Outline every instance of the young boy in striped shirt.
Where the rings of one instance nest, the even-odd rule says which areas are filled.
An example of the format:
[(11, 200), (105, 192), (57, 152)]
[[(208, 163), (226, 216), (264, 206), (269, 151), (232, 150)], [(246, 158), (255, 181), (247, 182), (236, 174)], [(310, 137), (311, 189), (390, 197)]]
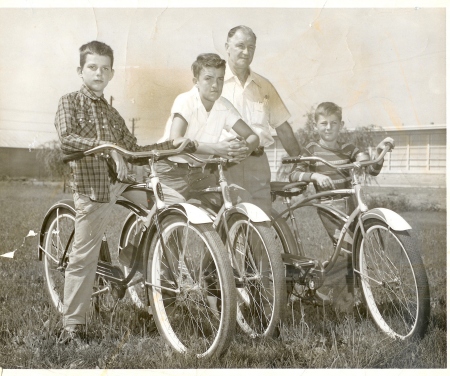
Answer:
[[(356, 162), (356, 157), (361, 151), (353, 144), (338, 142), (339, 135), (344, 126), (342, 119), (342, 108), (331, 102), (322, 102), (316, 109), (314, 116), (316, 129), (320, 138), (318, 142), (312, 141), (305, 147), (305, 154), (309, 156), (317, 156), (335, 165), (341, 165)], [(312, 164), (306, 162), (297, 164), (288, 177), (291, 182), (299, 181), (312, 182), (317, 192), (321, 192), (333, 189), (346, 189), (351, 188), (351, 177), (348, 170), (337, 170), (319, 162)], [(327, 277), (324, 287), (333, 286), (333, 302), (336, 307), (342, 310), (347, 310), (353, 307), (353, 274), (350, 253), (341, 255), (332, 270), (332, 275)], [(342, 225), (324, 211), (318, 209), (318, 214), (329, 236), (335, 245), (337, 240), (335, 235), (336, 231), (341, 229)], [(350, 200), (336, 200), (330, 205), (335, 205), (339, 209), (349, 215), (354, 209), (354, 203)], [(384, 160), (367, 168), (367, 172), (373, 176), (377, 176), (382, 168)], [(394, 145), (394, 139), (387, 137), (376, 146), (376, 158), (388, 142)]]

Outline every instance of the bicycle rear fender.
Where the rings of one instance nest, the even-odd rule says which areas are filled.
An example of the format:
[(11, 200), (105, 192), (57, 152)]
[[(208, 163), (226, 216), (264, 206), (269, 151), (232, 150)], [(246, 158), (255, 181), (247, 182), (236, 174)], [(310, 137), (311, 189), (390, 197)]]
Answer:
[(38, 260), (42, 262), (42, 255), (43, 251), (41, 249), (43, 246), (44, 239), (45, 235), (44, 230), (45, 229), (50, 218), (54, 210), (58, 208), (64, 208), (69, 210), (73, 212), (74, 216), (75, 215), (75, 211), (74, 202), (72, 199), (64, 199), (60, 201), (59, 201), (50, 207), (50, 208), (45, 215), (41, 226), (39, 235), (38, 252)]
[(285, 219), (274, 209), (272, 208), (270, 219), (271, 219), (271, 224), (278, 236), (282, 244), (284, 253), (287, 253), (295, 255), (300, 255), (304, 256), (302, 249), (297, 243), (295, 239), (294, 235)]
[(267, 215), (262, 209), (255, 205), (250, 203), (239, 203), (234, 207), (236, 211), (244, 214), (249, 217), (251, 221), (256, 222), (270, 222), (270, 218)]

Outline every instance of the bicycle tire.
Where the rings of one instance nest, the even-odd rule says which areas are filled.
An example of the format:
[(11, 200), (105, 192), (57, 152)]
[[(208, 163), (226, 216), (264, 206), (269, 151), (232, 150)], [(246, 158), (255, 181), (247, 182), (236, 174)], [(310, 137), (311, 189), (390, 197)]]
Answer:
[(228, 221), (230, 248), (234, 255), (231, 259), (233, 267), (239, 276), (244, 275), (243, 282), (237, 283), (237, 295), (238, 299), (237, 312), (237, 323), (244, 332), (252, 337), (276, 337), (279, 333), (278, 328), (284, 317), (286, 302), (286, 289), (285, 270), (281, 255), (281, 250), (277, 247), (272, 229), (264, 224), (252, 222), (248, 217), (239, 213), (231, 215)]
[[(191, 224), (183, 215), (169, 215), (161, 221), (161, 236), (154, 235), (148, 249), (144, 255), (144, 265), (148, 298), (152, 309), (154, 319), (160, 334), (176, 352), (194, 354), (200, 358), (204, 358), (221, 355), (227, 349), (234, 334), (236, 323), (236, 294), (232, 271), (222, 242), (211, 224)], [(165, 254), (161, 245), (162, 236), (166, 249)], [(171, 292), (164, 288), (172, 288)]]
[[(137, 231), (139, 231), (137, 219), (137, 215), (133, 214), (128, 216), (122, 228), (121, 235), (119, 242), (119, 252), (129, 243), (130, 239), (134, 239)], [(144, 309), (148, 309), (145, 296), (145, 291), (144, 276), (142, 276), (142, 282), (139, 282), (127, 288), (127, 293), (132, 302), (137, 308)], [(128, 275), (131, 269), (129, 266), (121, 265), (125, 275)]]
[(428, 280), (421, 256), (417, 247), (417, 243), (413, 240), (409, 231), (395, 231), (382, 221), (375, 219), (370, 219), (364, 222), (365, 236), (358, 236), (356, 267), (363, 298), (373, 320), (377, 326), (390, 337), (404, 339), (417, 336), (421, 338), (425, 334), (429, 320), (430, 312), (430, 296)]
[[(66, 206), (62, 207), (56, 206), (53, 211), (49, 216), (43, 231), (45, 235), (44, 242), (43, 264), (47, 290), (52, 304), (59, 313), (63, 314), (63, 304), (65, 272), (73, 242), (73, 236), (75, 225), (75, 211), (67, 208)], [(67, 246), (67, 250), (65, 258), (61, 262), (61, 266), (58, 266)]]

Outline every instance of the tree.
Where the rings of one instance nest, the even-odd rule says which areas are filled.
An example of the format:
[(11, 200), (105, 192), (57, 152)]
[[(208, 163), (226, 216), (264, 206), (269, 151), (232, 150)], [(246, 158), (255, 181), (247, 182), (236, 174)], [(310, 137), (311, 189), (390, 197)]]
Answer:
[(66, 188), (66, 181), (68, 180), (70, 173), (70, 169), (68, 165), (63, 162), (62, 158), (64, 155), (61, 149), (59, 141), (51, 141), (42, 145), (39, 149), (37, 154), (37, 158), (42, 159), (44, 163), (44, 168), (51, 178), (58, 177), (63, 178), (64, 184), (64, 193)]
[[(354, 129), (350, 130), (344, 127), (340, 134), (338, 141), (342, 143), (351, 143), (363, 151), (368, 151), (372, 157), (372, 150), (386, 134), (383, 128), (379, 126), (371, 124), (372, 125), (358, 127)], [(311, 108), (304, 116), (306, 119), (305, 125), (296, 131), (295, 135), (301, 147), (305, 147), (312, 141), (319, 142), (319, 136), (314, 126), (314, 113), (315, 109)], [(277, 172), (277, 179), (281, 181), (286, 179), (292, 168), (292, 165), (281, 165)], [(375, 177), (367, 176), (370, 180)]]

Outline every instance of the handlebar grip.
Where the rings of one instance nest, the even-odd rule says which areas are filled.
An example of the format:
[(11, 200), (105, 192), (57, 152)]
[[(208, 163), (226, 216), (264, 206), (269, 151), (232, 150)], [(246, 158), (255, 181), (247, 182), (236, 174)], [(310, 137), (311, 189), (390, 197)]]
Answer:
[(189, 140), (189, 142), (185, 147), (183, 151), (186, 153), (194, 153), (197, 149), (196, 143), (193, 141)]
[(72, 161), (81, 159), (85, 156), (84, 152), (77, 152), (73, 153), (66, 155), (62, 158), (63, 162), (66, 163)]
[(296, 163), (300, 162), (300, 158), (302, 157), (283, 157), (282, 160), (282, 164), (289, 164)]
[(391, 143), (390, 142), (386, 142), (386, 146), (390, 146), (389, 147), (390, 150), (388, 151), (390, 151), (394, 149), (395, 146)]

